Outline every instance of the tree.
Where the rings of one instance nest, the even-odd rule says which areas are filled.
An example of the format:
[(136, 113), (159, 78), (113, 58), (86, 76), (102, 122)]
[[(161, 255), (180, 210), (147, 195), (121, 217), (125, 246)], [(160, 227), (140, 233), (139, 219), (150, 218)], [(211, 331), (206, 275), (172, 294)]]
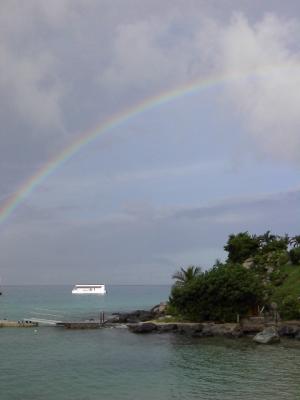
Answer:
[(237, 234), (232, 234), (230, 235), (226, 244), (223, 249), (228, 252), (228, 262), (235, 263), (242, 263), (248, 258), (255, 255), (259, 248), (260, 242), (258, 237), (254, 235), (252, 236), (247, 232), (241, 232)]
[(290, 240), (289, 236), (286, 234), (283, 236), (281, 236), (270, 234), (270, 231), (267, 231), (266, 233), (258, 237), (258, 238), (260, 242), (260, 252), (263, 254), (269, 253), (277, 251), (282, 251), (286, 252), (287, 251)]
[(293, 237), (290, 240), (290, 244), (294, 246), (292, 247), (300, 247), (300, 235), (297, 235)]
[(200, 267), (190, 266), (186, 268), (187, 269), (182, 268), (178, 271), (173, 274), (172, 278), (175, 279), (176, 279), (176, 285), (183, 285), (188, 283), (192, 281), (198, 276), (199, 276), (201, 272), (201, 268)]
[(252, 270), (247, 270), (239, 265), (222, 265), (213, 268), (198, 276), (187, 284), (182, 286), (174, 285), (171, 292), (170, 301), (171, 307), (179, 314), (188, 319), (199, 321), (203, 320), (234, 321), (237, 314), (242, 316), (247, 314), (254, 308), (263, 303), (265, 290), (261, 280)]
[(299, 265), (300, 263), (300, 247), (295, 247), (291, 249), (289, 253), (290, 259), (293, 265)]

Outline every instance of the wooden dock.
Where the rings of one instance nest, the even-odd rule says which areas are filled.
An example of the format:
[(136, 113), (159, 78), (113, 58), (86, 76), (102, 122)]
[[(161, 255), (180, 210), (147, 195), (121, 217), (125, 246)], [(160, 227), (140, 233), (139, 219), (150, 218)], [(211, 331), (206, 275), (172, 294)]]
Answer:
[(56, 325), (58, 327), (63, 327), (67, 329), (97, 329), (103, 327), (105, 324), (105, 322), (95, 321), (65, 321), (63, 322), (57, 322)]

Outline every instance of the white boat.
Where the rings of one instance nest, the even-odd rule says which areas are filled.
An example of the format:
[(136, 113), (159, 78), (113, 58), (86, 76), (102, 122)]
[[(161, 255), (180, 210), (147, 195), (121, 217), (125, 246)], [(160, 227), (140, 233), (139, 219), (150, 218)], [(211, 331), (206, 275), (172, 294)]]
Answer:
[(106, 294), (106, 289), (104, 284), (98, 284), (94, 285), (90, 284), (78, 284), (74, 286), (72, 290), (72, 294)]

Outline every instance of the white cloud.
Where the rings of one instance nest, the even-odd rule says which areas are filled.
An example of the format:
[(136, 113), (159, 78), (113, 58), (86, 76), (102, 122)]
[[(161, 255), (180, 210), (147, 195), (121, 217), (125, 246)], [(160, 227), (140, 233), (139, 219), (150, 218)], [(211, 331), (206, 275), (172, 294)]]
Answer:
[(112, 41), (112, 54), (107, 66), (99, 75), (98, 81), (104, 86), (109, 86), (113, 92), (124, 93), (137, 91), (147, 96), (151, 90), (157, 92), (178, 86), (196, 79), (201, 80), (210, 75), (243, 77), (224, 85), (225, 100), (231, 115), (240, 117), (250, 140), (254, 142), (257, 151), (261, 156), (288, 161), (299, 161), (300, 129), (299, 107), (300, 101), (300, 24), (295, 20), (280, 18), (274, 14), (267, 14), (259, 20), (249, 22), (243, 14), (235, 13), (229, 22), (221, 21), (200, 13), (183, 17), (176, 8), (166, 16), (154, 16), (129, 23), (120, 24)]
[(267, 15), (260, 22), (251, 25), (243, 15), (236, 14), (229, 25), (217, 30), (216, 34), (218, 47), (218, 51), (214, 56), (214, 62), (219, 73), (227, 75), (246, 75), (245, 79), (239, 79), (225, 86), (225, 94), (232, 107), (231, 112), (238, 112), (248, 133), (255, 143), (260, 154), (272, 158), (287, 161), (300, 161), (299, 151), (300, 145), (300, 54), (298, 45), (300, 38), (300, 25), (294, 21), (283, 20), (273, 15)]

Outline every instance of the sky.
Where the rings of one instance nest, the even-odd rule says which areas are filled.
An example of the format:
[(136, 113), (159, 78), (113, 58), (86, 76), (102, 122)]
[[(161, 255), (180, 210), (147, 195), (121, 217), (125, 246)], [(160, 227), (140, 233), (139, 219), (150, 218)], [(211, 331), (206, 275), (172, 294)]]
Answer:
[[(100, 130), (95, 140), (83, 146), (37, 185), (0, 223), (0, 276), (4, 284), (71, 284), (82, 282), (117, 284), (169, 284), (173, 273), (179, 268), (194, 265), (209, 269), (216, 259), (227, 259), (223, 248), (229, 234), (244, 231), (259, 234), (269, 230), (278, 234), (299, 234), (300, 218), (300, 5), (299, 1), (249, 0), (51, 0), (2, 0), (0, 6), (0, 208), (49, 162), (88, 132)], [(197, 87), (197, 91), (186, 91), (160, 104), (155, 103), (109, 130), (100, 132), (101, 125), (113, 116), (137, 107), (149, 99), (186, 87)]]

